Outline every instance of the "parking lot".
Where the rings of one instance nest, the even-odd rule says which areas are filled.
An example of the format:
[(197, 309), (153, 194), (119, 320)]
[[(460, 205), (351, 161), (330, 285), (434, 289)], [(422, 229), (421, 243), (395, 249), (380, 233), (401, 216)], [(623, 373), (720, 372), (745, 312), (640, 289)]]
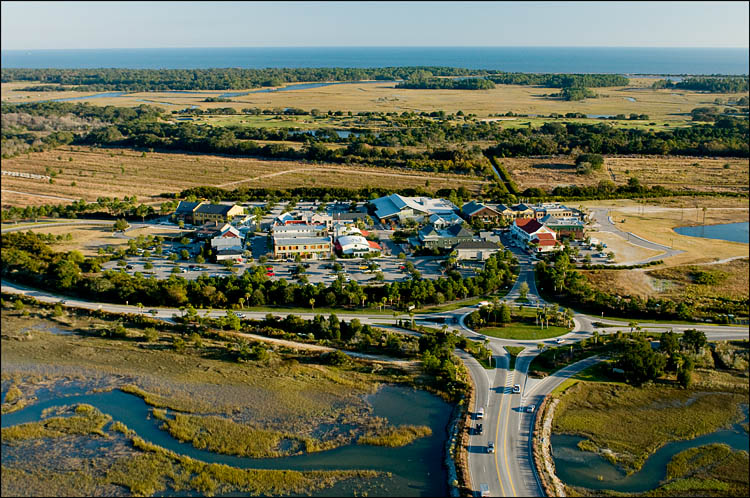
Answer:
[[(377, 285), (376, 275), (378, 271), (383, 273), (383, 283), (411, 280), (411, 276), (405, 269), (405, 261), (411, 262), (420, 273), (422, 278), (434, 280), (443, 277), (442, 259), (431, 257), (409, 257), (405, 260), (389, 257), (382, 257), (369, 260), (358, 259), (347, 259), (308, 261), (301, 263), (307, 266), (303, 274), (310, 284), (322, 283), (329, 285), (341, 274), (346, 281), (353, 280), (362, 285)], [(154, 256), (150, 258), (153, 268), (145, 269), (146, 260), (140, 256), (126, 257), (126, 266), (119, 266), (116, 260), (109, 261), (101, 267), (105, 270), (118, 270), (132, 275), (139, 272), (151, 278), (165, 279), (172, 275), (175, 267), (179, 269), (179, 276), (192, 280), (205, 273), (211, 276), (224, 276), (234, 273), (221, 264), (213, 263), (196, 264), (192, 261), (179, 260), (172, 262), (165, 257)], [(297, 281), (296, 269), (300, 263), (271, 261), (261, 265), (266, 268), (266, 273), (271, 280), (285, 279), (289, 281)], [(254, 262), (249, 264), (235, 264), (236, 274), (240, 275), (257, 264)], [(474, 275), (476, 271), (472, 268), (458, 268), (464, 278)], [(378, 269), (373, 271), (368, 268), (371, 262), (378, 265)], [(341, 265), (341, 271), (337, 273), (333, 268), (334, 263)]]

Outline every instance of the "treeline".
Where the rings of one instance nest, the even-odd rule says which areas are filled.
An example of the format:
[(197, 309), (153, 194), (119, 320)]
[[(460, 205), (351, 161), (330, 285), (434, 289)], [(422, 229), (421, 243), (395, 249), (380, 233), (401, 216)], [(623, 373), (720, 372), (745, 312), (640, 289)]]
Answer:
[(747, 316), (748, 312), (748, 300), (716, 299), (709, 303), (697, 303), (688, 296), (683, 300), (676, 302), (672, 299), (651, 297), (644, 299), (638, 296), (612, 294), (595, 288), (589, 283), (585, 276), (572, 266), (568, 252), (564, 250), (555, 256), (551, 264), (541, 260), (535, 268), (540, 291), (556, 300), (565, 302), (574, 307), (597, 314), (601, 313), (628, 318), (694, 320), (697, 315), (718, 320), (720, 315), (730, 314)]
[(456, 189), (448, 188), (441, 189), (431, 192), (421, 187), (396, 189), (389, 188), (367, 187), (352, 189), (341, 187), (296, 187), (288, 189), (238, 187), (232, 191), (212, 186), (201, 186), (187, 189), (178, 194), (168, 193), (161, 194), (162, 197), (206, 199), (243, 202), (267, 200), (273, 201), (292, 200), (313, 200), (325, 202), (338, 201), (366, 201), (396, 193), (403, 196), (417, 196), (456, 197), (459, 202), (470, 200), (473, 196), (469, 190), (462, 186)]
[[(48, 217), (55, 219), (60, 218), (77, 218), (82, 217), (114, 219), (118, 218), (135, 219), (139, 218), (143, 221), (157, 213), (152, 206), (141, 204), (136, 204), (136, 196), (129, 197), (125, 196), (122, 200), (118, 198), (101, 197), (95, 202), (87, 203), (83, 200), (74, 201), (72, 204), (40, 205), (21, 207), (11, 206), (1, 211), (2, 222), (25, 220), (36, 220)], [(161, 204), (162, 214), (165, 214), (176, 207), (176, 201)]]
[(623, 76), (614, 74), (545, 74), (523, 73), (501, 73), (491, 74), (486, 78), (497, 84), (514, 85), (536, 85), (551, 88), (577, 88), (588, 87), (592, 88), (603, 87), (625, 86), (629, 84), (629, 79)]
[(690, 77), (678, 82), (674, 82), (668, 79), (658, 80), (652, 84), (652, 88), (657, 89), (679, 89), (703, 91), (713, 93), (735, 93), (748, 92), (748, 77), (744, 76), (736, 77)]
[(10, 232), (2, 235), (2, 277), (52, 291), (104, 302), (121, 303), (126, 301), (139, 302), (148, 306), (184, 306), (188, 304), (203, 308), (226, 308), (241, 302), (247, 306), (261, 306), (265, 305), (307, 307), (319, 306), (352, 308), (368, 304), (374, 307), (390, 306), (394, 309), (404, 310), (411, 306), (437, 305), (451, 300), (488, 294), (513, 283), (515, 276), (512, 272), (513, 256), (509, 251), (495, 254), (486, 263), (484, 269), (475, 276), (464, 279), (458, 271), (448, 271), (445, 277), (437, 280), (415, 279), (376, 286), (360, 286), (355, 280), (347, 283), (341, 277), (328, 285), (290, 283), (284, 279), (273, 281), (267, 277), (265, 266), (252, 267), (240, 276), (211, 277), (204, 273), (195, 280), (190, 280), (174, 275), (165, 280), (147, 278), (138, 272), (134, 275), (115, 271), (98, 271), (102, 261), (99, 257), (85, 258), (78, 252), (56, 253), (51, 250), (44, 239), (31, 232)]
[(38, 152), (73, 143), (83, 134), (116, 123), (141, 120), (154, 121), (162, 114), (158, 108), (144, 105), (133, 108), (109, 106), (104, 107), (87, 104), (75, 104), (59, 102), (47, 102), (45, 103), (11, 104), (2, 103), (2, 133), (1, 137), (2, 157), (6, 159), (25, 152)]
[(40, 81), (44, 87), (54, 83), (66, 86), (66, 90), (85, 91), (132, 91), (195, 90), (221, 90), (281, 86), (287, 83), (307, 82), (375, 80), (405, 80), (418, 72), (427, 72), (439, 76), (465, 76), (486, 74), (487, 71), (447, 67), (386, 67), (382, 68), (277, 68), (255, 69), (224, 68), (200, 69), (136, 69), (114, 68), (84, 69), (36, 69), (14, 68), (2, 69), (0, 78), (1, 82), (18, 81)]
[(260, 145), (251, 140), (239, 138), (245, 136), (245, 131), (218, 127), (201, 127), (190, 123), (172, 124), (157, 122), (134, 121), (97, 129), (76, 141), (81, 144), (104, 146), (123, 146), (206, 153), (212, 153), (337, 163), (354, 163), (388, 167), (399, 167), (412, 170), (482, 175), (489, 172), (489, 164), (479, 148), (463, 149), (441, 149), (423, 151), (395, 150), (391, 148), (372, 148), (361, 142), (352, 142), (345, 148), (331, 149), (312, 139), (300, 150), (281, 144)]
[(494, 82), (484, 78), (428, 78), (426, 79), (412, 79), (398, 83), (395, 88), (416, 89), (445, 89), (468, 90), (482, 90), (495, 88)]
[(603, 154), (635, 154), (703, 156), (748, 157), (748, 119), (722, 117), (713, 125), (698, 125), (666, 131), (652, 131), (641, 129), (623, 129), (612, 127), (605, 123), (588, 124), (574, 123), (547, 123), (536, 129), (523, 128), (503, 131), (496, 145), (487, 149), (484, 153), (500, 157), (523, 157), (527, 156), (569, 154), (575, 147), (584, 152)]

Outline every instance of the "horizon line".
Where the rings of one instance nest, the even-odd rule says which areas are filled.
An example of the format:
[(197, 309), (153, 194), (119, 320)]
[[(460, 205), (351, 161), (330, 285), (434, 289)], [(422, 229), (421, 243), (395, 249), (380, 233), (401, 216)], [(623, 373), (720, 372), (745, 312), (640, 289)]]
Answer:
[(606, 49), (630, 49), (634, 48), (657, 49), (750, 49), (750, 46), (720, 46), (712, 47), (690, 46), (639, 46), (581, 45), (452, 45), (341, 45), (322, 45), (318, 46), (308, 45), (280, 45), (276, 46), (219, 46), (213, 47), (207, 46), (171, 47), (115, 47), (93, 48), (24, 48), (2, 49), (2, 52), (83, 50), (179, 50), (202, 49), (314, 49), (326, 48), (332, 49), (393, 48), (443, 48), (517, 48), (521, 49), (528, 48), (586, 48), (595, 49), (599, 48)]

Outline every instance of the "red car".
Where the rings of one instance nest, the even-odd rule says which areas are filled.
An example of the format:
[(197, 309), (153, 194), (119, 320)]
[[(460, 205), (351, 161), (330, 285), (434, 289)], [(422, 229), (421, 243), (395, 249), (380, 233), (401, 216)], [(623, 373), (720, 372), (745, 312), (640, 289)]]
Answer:
[(399, 270), (405, 270), (406, 268), (406, 267), (402, 265), (403, 266), (399, 266)]
[(275, 273), (271, 271), (270, 271), (265, 274), (268, 276), (275, 276)]
[(267, 266), (266, 269), (270, 271), (271, 270), (273, 270), (273, 267), (271, 266)]

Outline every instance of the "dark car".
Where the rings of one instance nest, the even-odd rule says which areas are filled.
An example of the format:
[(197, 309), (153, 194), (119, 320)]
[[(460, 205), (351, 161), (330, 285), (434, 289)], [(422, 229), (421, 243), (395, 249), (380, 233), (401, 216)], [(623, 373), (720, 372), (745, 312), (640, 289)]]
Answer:
[(478, 436), (479, 435), (483, 434), (483, 424), (480, 423), (476, 425), (475, 432)]

